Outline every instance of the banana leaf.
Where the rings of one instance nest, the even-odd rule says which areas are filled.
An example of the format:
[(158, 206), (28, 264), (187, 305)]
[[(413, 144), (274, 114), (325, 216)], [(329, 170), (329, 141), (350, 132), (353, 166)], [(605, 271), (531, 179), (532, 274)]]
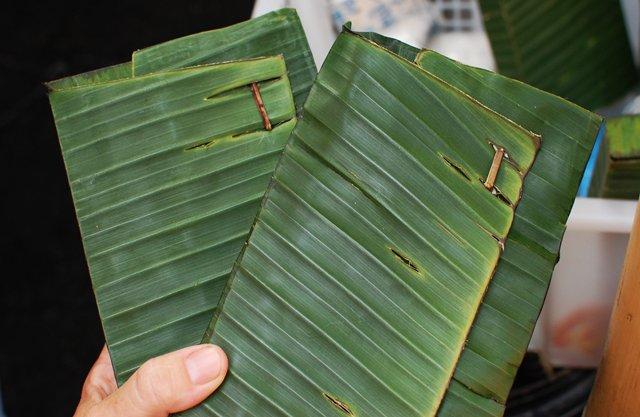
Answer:
[(132, 59), (134, 77), (160, 71), (219, 62), (278, 55), (282, 54), (285, 59), (297, 110), (301, 110), (317, 72), (303, 28), (295, 9), (281, 9), (262, 16), (222, 29), (187, 36), (134, 52)]
[(483, 415), (480, 405), (467, 406), (471, 402), (503, 406), (529, 342), (545, 297), (558, 256), (565, 225), (595, 139), (603, 123), (600, 117), (564, 100), (521, 83), (493, 73), (459, 64), (429, 50), (418, 56), (417, 63), (506, 117), (542, 136), (541, 146), (537, 159), (525, 181), (525, 193), (517, 209), (512, 229), (505, 245), (505, 250), (479, 311), (454, 377), (457, 387), (446, 396), (440, 416)]
[[(132, 61), (48, 83), (50, 95), (102, 324), (118, 383), (123, 383), (141, 363), (154, 356), (200, 342), (232, 266), (249, 231), (259, 203), (278, 158), (295, 123), (292, 102), (299, 111), (317, 71), (295, 9), (283, 9), (237, 25), (181, 38), (135, 52)], [(268, 131), (248, 85), (256, 82), (272, 129)], [(207, 64), (282, 54), (284, 59), (258, 59), (207, 68)]]
[[(315, 82), (298, 123), (278, 165), (246, 245), (233, 270), (222, 299), (204, 340), (222, 345), (231, 359), (230, 374), (220, 390), (186, 415), (337, 416), (371, 416), (502, 415), (504, 409), (499, 396), (508, 391), (542, 301), (569, 210), (600, 122), (598, 117), (549, 94), (499, 76), (464, 67), (430, 52), (422, 53), (388, 38), (346, 31), (339, 36)], [(498, 360), (488, 376), (479, 373), (489, 360)], [(493, 105), (523, 123), (525, 128), (497, 112)], [(541, 137), (530, 130), (534, 126), (545, 132)], [(569, 173), (565, 178), (552, 178), (559, 173)], [(470, 342), (482, 350), (470, 351)], [(508, 338), (513, 327), (520, 333)]]
[(488, 107), (542, 136), (540, 152), (525, 182), (527, 192), (517, 208), (512, 232), (507, 240), (505, 252), (485, 296), (457, 369), (451, 391), (445, 399), (441, 415), (464, 415), (475, 413), (483, 415), (482, 408), (502, 409), (516, 372), (526, 350), (549, 284), (570, 210), (595, 138), (603, 127), (600, 117), (562, 99), (522, 83), (491, 72), (463, 65), (431, 51), (422, 51), (375, 34), (367, 33), (363, 35), (395, 51), (473, 97)]
[(606, 133), (598, 155), (596, 166), (590, 187), (589, 194), (595, 197), (637, 200), (640, 192), (640, 116), (631, 115), (607, 119), (606, 125)]
[(485, 24), (499, 71), (503, 75), (521, 80), (539, 88), (569, 99), (590, 109), (602, 107), (627, 93), (638, 81), (619, 0), (591, 0), (569, 1), (547, 0), (479, 0)]
[[(199, 341), (210, 319), (230, 271), (246, 237), (279, 155), (296, 121), (294, 104), (283, 58), (276, 57), (157, 73), (114, 82), (91, 85), (53, 92), (50, 97), (99, 310), (118, 381), (122, 382), (146, 359)], [(249, 86), (258, 83), (273, 129), (266, 131)]]
[(58, 91), (76, 87), (84, 86), (132, 78), (132, 66), (131, 62), (127, 62), (103, 68), (51, 81), (46, 83), (46, 85), (50, 91)]
[(278, 55), (283, 54), (286, 61), (297, 109), (301, 110), (309, 90), (317, 72), (305, 34), (295, 9), (284, 8), (235, 25), (179, 38), (134, 52), (132, 57), (132, 61), (93, 71), (64, 78), (46, 83), (50, 90), (59, 90), (109, 81), (130, 78), (155, 72), (221, 62)]

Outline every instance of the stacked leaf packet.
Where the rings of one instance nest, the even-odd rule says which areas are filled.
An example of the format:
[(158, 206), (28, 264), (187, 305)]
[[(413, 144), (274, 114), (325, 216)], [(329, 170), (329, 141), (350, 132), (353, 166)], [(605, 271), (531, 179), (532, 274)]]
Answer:
[(123, 383), (139, 365), (151, 357), (200, 342), (254, 218), (273, 171), (317, 72), (301, 25), (295, 10), (285, 9), (231, 27), (193, 35), (134, 52), (131, 62), (49, 83), (50, 98), (102, 324), (118, 382)]
[(630, 46), (621, 7), (620, 0), (591, 0), (569, 1), (545, 0), (480, 0), (485, 25), (500, 73), (520, 80), (573, 101), (589, 109), (595, 109), (608, 105), (628, 92), (639, 81)]
[[(309, 93), (297, 123), (292, 101), (280, 89), (287, 73), (278, 57), (159, 72), (129, 79), (52, 92), (52, 103), (106, 333), (122, 337), (119, 360), (128, 360), (127, 342), (153, 334), (153, 343), (185, 342), (171, 327), (185, 316), (195, 335), (196, 318), (215, 312), (202, 341), (222, 345), (230, 359), (230, 372), (223, 386), (201, 405), (184, 413), (189, 416), (502, 416), (506, 398), (529, 341), (555, 265), (568, 214), (601, 123), (600, 117), (553, 95), (497, 74), (462, 65), (443, 56), (370, 33), (358, 34), (346, 29), (337, 39)], [(277, 165), (257, 163), (256, 153), (281, 156)], [(271, 177), (245, 194), (235, 188), (262, 177)], [(291, 136), (283, 150), (275, 144), (278, 127)], [(227, 123), (247, 123), (240, 136)], [(156, 355), (156, 345), (147, 345), (144, 354)], [(284, 50), (294, 91), (294, 72)], [(153, 307), (161, 298), (167, 304), (162, 309)], [(220, 300), (212, 303), (226, 281)]]
[(632, 115), (607, 119), (606, 124), (606, 133), (599, 153), (590, 187), (589, 194), (595, 197), (637, 200), (640, 193), (640, 116)]
[(562, 99), (497, 74), (462, 65), (433, 52), (419, 50), (375, 34), (357, 34), (346, 30), (338, 37), (314, 83), (298, 123), (276, 169), (246, 246), (238, 259), (205, 339), (222, 346), (231, 359), (230, 374), (220, 390), (186, 415), (345, 416), (499, 416), (532, 333), (555, 264), (566, 221), (602, 118)]

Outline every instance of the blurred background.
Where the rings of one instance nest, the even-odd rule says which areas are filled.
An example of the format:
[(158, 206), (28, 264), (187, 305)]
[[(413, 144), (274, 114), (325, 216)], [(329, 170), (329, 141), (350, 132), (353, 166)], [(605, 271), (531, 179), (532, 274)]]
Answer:
[(2, 277), (0, 281), (0, 383), (6, 416), (69, 416), (73, 414), (85, 375), (97, 356), (104, 342), (86, 265), (56, 134), (43, 82), (129, 60), (133, 50), (192, 33), (232, 24), (250, 18), (254, 1), (236, 0), (232, 2), (208, 1), (163, 2), (140, 0), (129, 0), (125, 2), (41, 1), (27, 0), (4, 6), (0, 16), (2, 39), (0, 47), (0, 112), (2, 215), (5, 226), (0, 234)]
[[(611, 118), (611, 124), (635, 124), (635, 116), (615, 117), (640, 113), (637, 79), (640, 0), (525, 0), (482, 0), (483, 10), (475, 0), (262, 0), (158, 2), (131, 0), (120, 3), (23, 1), (4, 8), (0, 18), (3, 34), (0, 49), (0, 118), (3, 230), (0, 234), (0, 258), (3, 271), (0, 287), (0, 417), (30, 416), (68, 416), (73, 413), (85, 375), (104, 343), (52, 117), (42, 82), (126, 61), (134, 50), (184, 35), (230, 25), (284, 6), (297, 7), (319, 67), (343, 23), (351, 21), (355, 30), (379, 32), (417, 46), (430, 48), (468, 64), (504, 73), (568, 98)], [(567, 234), (545, 307), (509, 401), (507, 415), (513, 417), (578, 417), (586, 401), (600, 356), (640, 185), (639, 167), (617, 166), (610, 150), (619, 138), (604, 138), (599, 155), (595, 153), (569, 221)], [(499, 43), (503, 16), (515, 16), (514, 28), (524, 27), (522, 33), (514, 31), (510, 46), (543, 54), (545, 73), (523, 71), (527, 63), (511, 68), (508, 63), (511, 51)], [(544, 24), (544, 18), (553, 20), (558, 30), (538, 40), (528, 19)], [(624, 129), (626, 141), (640, 137), (640, 124)], [(499, 17), (490, 10), (495, 4), (504, 7)], [(620, 158), (638, 164), (640, 154)], [(622, 186), (616, 179), (620, 171), (626, 172)]]

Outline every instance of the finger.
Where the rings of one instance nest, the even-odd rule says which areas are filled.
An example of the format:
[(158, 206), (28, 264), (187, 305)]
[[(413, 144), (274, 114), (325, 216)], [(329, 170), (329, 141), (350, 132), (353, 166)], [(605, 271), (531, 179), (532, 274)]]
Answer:
[(113, 393), (117, 388), (117, 386), (115, 378), (109, 353), (105, 345), (102, 350), (98, 358), (89, 372), (83, 386), (82, 391), (81, 398), (75, 415), (83, 415), (82, 411), (88, 409), (101, 401)]
[(183, 411), (196, 405), (201, 402), (213, 392), (222, 382), (226, 374), (228, 366), (227, 357), (219, 347), (212, 345), (200, 345), (184, 349), (152, 359), (141, 366), (124, 385), (96, 407), (98, 415), (106, 417), (126, 416), (131, 417), (164, 417), (171, 413)]

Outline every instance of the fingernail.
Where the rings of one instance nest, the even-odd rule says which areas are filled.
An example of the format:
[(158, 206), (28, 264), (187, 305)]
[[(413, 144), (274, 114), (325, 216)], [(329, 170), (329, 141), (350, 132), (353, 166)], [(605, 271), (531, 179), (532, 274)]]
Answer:
[(185, 361), (185, 365), (190, 378), (194, 385), (200, 385), (208, 383), (214, 380), (220, 376), (225, 358), (223, 351), (218, 347), (214, 345), (206, 345), (187, 356)]

